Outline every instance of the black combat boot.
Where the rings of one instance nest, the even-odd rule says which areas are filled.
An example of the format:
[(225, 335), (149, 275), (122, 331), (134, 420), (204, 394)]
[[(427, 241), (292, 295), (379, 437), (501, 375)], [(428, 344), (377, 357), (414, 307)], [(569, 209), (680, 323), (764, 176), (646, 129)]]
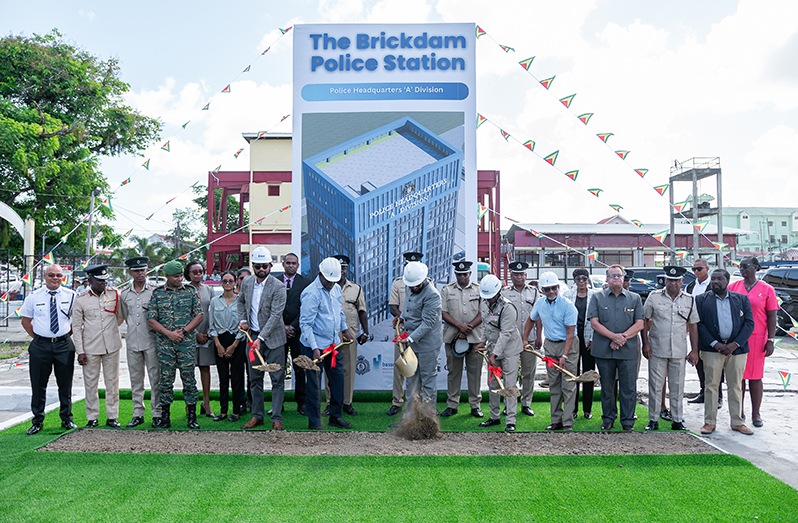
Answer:
[(197, 421), (197, 417), (196, 410), (197, 404), (192, 404), (187, 406), (187, 427), (194, 430), (201, 429)]
[[(171, 405), (161, 405), (161, 412), (162, 410), (160, 421), (156, 428), (166, 429), (171, 428), (170, 411)], [(155, 426), (155, 424), (152, 425)]]

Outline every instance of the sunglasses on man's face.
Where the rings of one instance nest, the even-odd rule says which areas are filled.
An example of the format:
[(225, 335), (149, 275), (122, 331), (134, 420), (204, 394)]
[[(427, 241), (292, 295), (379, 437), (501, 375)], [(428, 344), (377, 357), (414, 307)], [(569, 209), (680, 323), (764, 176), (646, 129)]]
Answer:
[(268, 264), (253, 264), (253, 269), (258, 270), (262, 269), (266, 269), (268, 266)]
[(707, 269), (707, 267), (693, 267), (692, 270), (694, 272), (699, 272)]
[(584, 282), (588, 281), (588, 278), (586, 277), (578, 277), (573, 280), (576, 282)]
[(553, 292), (558, 289), (558, 286), (553, 286), (549, 287), (545, 287), (541, 289), (544, 293), (548, 293)]

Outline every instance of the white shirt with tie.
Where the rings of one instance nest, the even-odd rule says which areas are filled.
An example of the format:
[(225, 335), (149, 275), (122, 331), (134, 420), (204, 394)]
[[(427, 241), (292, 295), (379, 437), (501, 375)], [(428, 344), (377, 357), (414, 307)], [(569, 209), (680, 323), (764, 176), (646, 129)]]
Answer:
[(20, 316), (32, 319), (32, 327), (35, 334), (44, 337), (60, 337), (69, 333), (71, 329), (71, 317), (76, 293), (64, 286), (59, 287), (55, 292), (55, 297), (58, 322), (58, 328), (56, 332), (51, 331), (50, 301), (51, 301), (50, 289), (45, 286), (33, 291), (24, 301), (20, 311)]

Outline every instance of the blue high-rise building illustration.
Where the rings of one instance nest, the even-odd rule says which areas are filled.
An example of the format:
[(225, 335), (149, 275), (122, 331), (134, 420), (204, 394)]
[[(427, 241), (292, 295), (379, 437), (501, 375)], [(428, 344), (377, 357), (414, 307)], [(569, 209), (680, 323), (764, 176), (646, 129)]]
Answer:
[(303, 185), (307, 211), (307, 241), (311, 274), (324, 257), (340, 252), (351, 257), (350, 278), (363, 286), (370, 322), (380, 322), (388, 318), (388, 295), (391, 282), (402, 273), (404, 251), (422, 251), (432, 281), (445, 280), (449, 273), (453, 254), (457, 196), (462, 180), (462, 152), (407, 116), (307, 159), (303, 163)]

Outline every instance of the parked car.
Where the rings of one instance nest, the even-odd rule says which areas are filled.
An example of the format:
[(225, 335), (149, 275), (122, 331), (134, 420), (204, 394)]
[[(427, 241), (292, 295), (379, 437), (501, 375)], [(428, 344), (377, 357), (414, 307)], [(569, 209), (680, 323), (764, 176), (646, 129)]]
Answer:
[[(650, 293), (658, 289), (664, 288), (665, 276), (663, 267), (631, 267), (627, 268), (634, 271), (634, 276), (629, 289), (638, 293), (644, 302)], [(696, 279), (694, 273), (688, 269), (684, 276), (684, 287)]]
[(777, 297), (781, 298), (782, 304), (777, 316), (778, 324), (781, 329), (777, 329), (777, 335), (782, 335), (792, 328), (792, 322), (787, 313), (798, 320), (798, 266), (791, 266), (787, 267), (782, 266), (767, 269), (761, 279), (775, 288)]

